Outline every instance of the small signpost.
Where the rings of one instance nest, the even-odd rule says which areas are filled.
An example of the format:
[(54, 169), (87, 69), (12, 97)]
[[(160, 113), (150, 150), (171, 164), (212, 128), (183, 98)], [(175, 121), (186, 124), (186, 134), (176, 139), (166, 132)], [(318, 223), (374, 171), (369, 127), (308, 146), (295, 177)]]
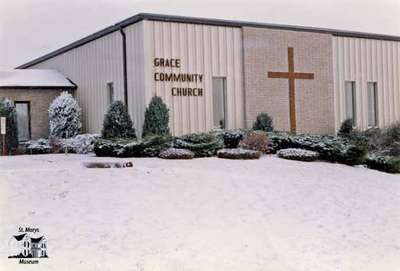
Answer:
[(6, 153), (6, 137), (5, 139), (6, 131), (6, 117), (0, 117), (0, 133), (2, 137), (3, 140), (2, 141), (3, 144), (2, 149), (2, 154), (5, 155)]

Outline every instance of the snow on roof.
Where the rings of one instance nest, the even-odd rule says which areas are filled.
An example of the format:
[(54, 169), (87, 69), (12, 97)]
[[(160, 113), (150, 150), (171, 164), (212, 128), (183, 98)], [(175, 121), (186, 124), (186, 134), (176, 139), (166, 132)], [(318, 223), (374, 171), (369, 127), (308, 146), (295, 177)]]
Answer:
[(38, 69), (16, 69), (14, 70), (0, 71), (0, 88), (11, 87), (20, 87), (27, 88), (31, 87), (36, 88), (42, 87), (49, 88), (55, 87), (60, 88), (75, 88), (76, 86), (63, 75), (56, 70)]

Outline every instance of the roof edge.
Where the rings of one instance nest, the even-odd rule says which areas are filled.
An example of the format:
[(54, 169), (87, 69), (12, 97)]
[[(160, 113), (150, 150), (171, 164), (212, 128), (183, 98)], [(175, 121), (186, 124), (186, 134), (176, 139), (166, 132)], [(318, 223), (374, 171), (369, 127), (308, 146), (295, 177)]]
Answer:
[(72, 86), (25, 86), (11, 85), (9, 86), (0, 86), (0, 89), (44, 89), (42, 90), (49, 89), (53, 89), (57, 90), (62, 89), (74, 90), (78, 88), (77, 87), (76, 85)]
[(217, 19), (211, 19), (196, 17), (192, 17), (146, 13), (140, 13), (101, 30), (58, 49), (26, 63), (18, 66), (16, 69), (25, 69), (61, 54), (90, 42), (125, 27), (143, 20), (160, 21), (166, 22), (187, 23), (219, 26), (242, 27), (254, 27), (275, 29), (282, 30), (309, 32), (328, 34), (335, 36), (352, 37), (357, 38), (374, 39), (392, 41), (400, 41), (400, 36), (371, 33), (352, 31), (347, 31), (334, 29), (313, 27), (309, 27), (289, 25), (262, 23), (257, 23), (245, 21), (240, 21)]

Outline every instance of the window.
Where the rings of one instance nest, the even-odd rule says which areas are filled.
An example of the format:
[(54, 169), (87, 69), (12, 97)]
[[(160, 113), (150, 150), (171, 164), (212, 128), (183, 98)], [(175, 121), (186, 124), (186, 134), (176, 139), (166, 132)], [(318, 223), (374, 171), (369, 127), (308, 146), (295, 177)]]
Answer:
[(356, 117), (356, 85), (354, 81), (347, 81), (349, 82), (345, 82), (345, 109), (346, 119), (351, 119), (353, 120), (353, 124), (356, 125), (357, 118)]
[(378, 124), (378, 117), (377, 98), (378, 100), (377, 91), (377, 83), (375, 82), (368, 82), (367, 84), (368, 98), (368, 126), (371, 127), (376, 127)]
[(30, 140), (31, 135), (30, 126), (30, 102), (18, 101), (16, 101), (15, 104), (17, 115), (18, 136), (18, 141), (21, 142)]
[(222, 128), (222, 129), (226, 128), (226, 78), (222, 77), (215, 77), (212, 82), (213, 86), (213, 119), (213, 123), (215, 127)]
[(107, 89), (108, 103), (111, 104), (114, 100), (114, 86), (113, 82), (107, 82)]

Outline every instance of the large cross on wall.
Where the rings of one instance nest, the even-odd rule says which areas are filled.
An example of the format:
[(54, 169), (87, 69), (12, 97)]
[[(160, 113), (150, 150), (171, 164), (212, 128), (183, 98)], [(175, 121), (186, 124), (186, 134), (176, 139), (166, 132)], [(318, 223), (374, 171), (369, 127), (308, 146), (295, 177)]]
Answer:
[(274, 72), (272, 71), (268, 72), (268, 78), (283, 78), (288, 79), (289, 83), (289, 101), (290, 123), (290, 131), (294, 133), (296, 132), (296, 114), (295, 91), (295, 79), (307, 79), (311, 80), (314, 79), (314, 73), (303, 73), (294, 71), (294, 51), (293, 47), (288, 47), (288, 72)]

